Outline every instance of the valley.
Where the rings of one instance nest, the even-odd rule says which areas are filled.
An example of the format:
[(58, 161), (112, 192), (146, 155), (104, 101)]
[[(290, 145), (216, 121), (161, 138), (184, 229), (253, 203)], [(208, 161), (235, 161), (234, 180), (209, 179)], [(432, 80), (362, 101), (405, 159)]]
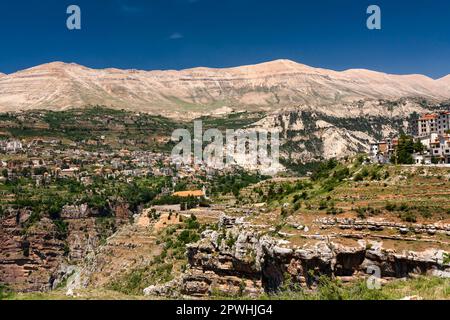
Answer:
[[(0, 238), (0, 297), (10, 299), (385, 299), (419, 298), (449, 299), (450, 205), (450, 172), (447, 165), (401, 162), (412, 159), (416, 146), (417, 121), (421, 116), (448, 110), (450, 95), (446, 79), (434, 80), (421, 76), (394, 76), (363, 70), (334, 71), (318, 69), (283, 60), (258, 65), (226, 69), (195, 69), (179, 71), (94, 70), (74, 64), (54, 63), (0, 77)], [(194, 120), (202, 121), (203, 129), (234, 130), (241, 132), (276, 130), (280, 137), (280, 171), (270, 176), (257, 166), (231, 165), (219, 170), (202, 164), (175, 164), (170, 154), (176, 142), (170, 139), (174, 129), (194, 130)], [(375, 162), (371, 150), (374, 141), (393, 140), (385, 162)], [(369, 288), (368, 282), (376, 284), (377, 289)], [(398, 158), (398, 152), (408, 153)]]
[[(18, 231), (29, 223), (26, 215), (11, 213), (2, 216), (3, 229), (2, 247), (9, 242), (12, 234), (19, 245), (17, 251), (2, 249), (3, 277), (16, 292), (11, 296), (20, 299), (34, 298), (57, 299), (114, 299), (245, 298), (297, 299), (356, 298), (355, 293), (366, 299), (403, 298), (414, 294), (424, 298), (449, 299), (448, 266), (450, 212), (449, 191), (450, 172), (448, 168), (367, 164), (363, 156), (342, 161), (330, 160), (315, 168), (311, 176), (271, 177), (246, 177), (241, 173), (212, 177), (206, 180), (210, 190), (207, 202), (186, 210), (179, 205), (182, 199), (163, 200), (164, 196), (158, 196), (139, 209), (117, 209), (106, 215), (88, 208), (64, 206), (59, 219), (68, 224), (66, 238), (67, 252), (63, 254), (64, 240), (50, 228), (52, 217), (42, 218), (25, 234)], [(379, 268), (381, 290), (368, 290), (364, 285), (369, 277), (368, 267)], [(183, 190), (197, 188), (198, 173), (195, 179), (181, 182)], [(25, 261), (34, 268), (12, 269), (15, 264), (20, 265)], [(28, 256), (23, 251), (23, 242), (29, 243)], [(51, 246), (61, 248), (61, 252), (51, 250)], [(46, 293), (19, 293), (41, 291)]]

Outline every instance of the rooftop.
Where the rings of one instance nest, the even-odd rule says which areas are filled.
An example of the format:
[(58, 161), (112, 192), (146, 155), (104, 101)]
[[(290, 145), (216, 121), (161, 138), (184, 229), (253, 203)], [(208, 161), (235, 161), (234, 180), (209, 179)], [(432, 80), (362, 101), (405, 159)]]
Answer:
[(191, 197), (189, 196), (197, 197), (201, 197), (205, 196), (205, 193), (201, 190), (195, 190), (191, 191), (182, 191), (173, 193), (173, 196), (180, 197)]

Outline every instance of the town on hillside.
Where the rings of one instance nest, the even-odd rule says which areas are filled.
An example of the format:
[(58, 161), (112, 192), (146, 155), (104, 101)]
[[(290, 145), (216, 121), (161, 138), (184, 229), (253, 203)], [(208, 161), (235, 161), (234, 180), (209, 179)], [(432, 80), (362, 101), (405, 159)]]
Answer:
[(414, 125), (414, 130), (411, 136), (403, 135), (399, 137), (389, 138), (372, 143), (370, 147), (370, 155), (373, 162), (380, 163), (408, 164), (425, 165), (450, 165), (450, 111), (442, 111), (435, 113), (429, 113), (421, 115)]

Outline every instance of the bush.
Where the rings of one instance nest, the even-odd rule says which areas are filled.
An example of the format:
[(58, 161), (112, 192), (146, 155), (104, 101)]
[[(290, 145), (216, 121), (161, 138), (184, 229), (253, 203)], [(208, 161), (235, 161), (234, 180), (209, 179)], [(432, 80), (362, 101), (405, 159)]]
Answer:
[(321, 200), (319, 203), (319, 210), (326, 210), (324, 209), (328, 208), (328, 202), (325, 200)]
[(229, 234), (227, 237), (226, 241), (226, 245), (231, 248), (233, 247), (237, 240), (237, 237), (232, 236), (234, 235)]
[(349, 177), (350, 173), (350, 170), (346, 167), (335, 171), (335, 174), (334, 172), (333, 177), (337, 179), (339, 181), (341, 181)]
[(368, 207), (360, 207), (356, 209), (357, 215), (359, 218), (364, 219), (367, 217), (365, 216), (375, 216), (381, 213), (380, 209), (369, 207), (371, 206), (366, 206)]
[(191, 215), (191, 217), (186, 220), (185, 219), (185, 223), (186, 229), (198, 229), (200, 228), (200, 224), (197, 220), (196, 216), (195, 215)]
[(200, 239), (200, 237), (198, 233), (192, 230), (183, 230), (179, 235), (177, 238), (178, 241), (184, 245), (189, 243), (193, 243), (199, 241)]
[(68, 223), (60, 219), (56, 220), (53, 220), (54, 225), (56, 226), (57, 234), (59, 239), (66, 239), (68, 235)]
[(425, 206), (420, 208), (420, 213), (424, 218), (428, 219), (432, 217), (432, 213), (430, 212), (430, 208), (429, 208)]
[(293, 208), (294, 211), (299, 211), (297, 210), (301, 209), (301, 202), (299, 201), (297, 202), (295, 202)]
[(415, 214), (411, 212), (407, 212), (402, 214), (401, 213), (400, 217), (403, 221), (413, 223), (417, 222), (417, 218)]
[(327, 209), (327, 214), (334, 215), (335, 215), (343, 213), (343, 209), (340, 208), (338, 209), (333, 206), (331, 208)]
[(316, 181), (322, 178), (328, 177), (331, 170), (333, 170), (338, 164), (337, 160), (335, 159), (331, 159), (326, 162), (320, 164), (318, 168), (315, 170), (311, 176), (312, 181)]
[(388, 203), (385, 205), (385, 209), (388, 211), (392, 212), (397, 210), (397, 206), (394, 204)]
[(444, 264), (450, 264), (450, 255), (449, 253), (445, 253), (444, 256)]
[(5, 285), (4, 284), (0, 284), (0, 300), (8, 299), (12, 297), (14, 293), (13, 292), (12, 290)]

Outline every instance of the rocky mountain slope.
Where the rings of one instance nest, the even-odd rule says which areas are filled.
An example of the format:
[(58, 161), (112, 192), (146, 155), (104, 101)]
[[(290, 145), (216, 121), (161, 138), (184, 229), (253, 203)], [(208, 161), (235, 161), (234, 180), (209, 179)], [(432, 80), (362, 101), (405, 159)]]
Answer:
[(403, 132), (412, 133), (414, 130), (413, 126), (418, 115), (437, 109), (448, 108), (445, 103), (435, 105), (418, 98), (403, 98), (396, 100), (372, 100), (368, 99), (350, 103), (339, 103), (332, 106), (314, 106), (304, 105), (293, 108), (282, 109), (268, 114), (262, 119), (248, 127), (258, 129), (279, 130), (281, 134), (281, 156), (286, 159), (298, 160), (306, 162), (323, 158), (340, 158), (360, 152), (367, 152), (371, 141), (380, 139)]
[(448, 77), (436, 81), (423, 75), (393, 75), (365, 70), (350, 70), (339, 72), (311, 67), (288, 60), (278, 60), (262, 64), (224, 69), (197, 68), (179, 71), (148, 71), (112, 69), (94, 70), (79, 65), (56, 62), (42, 65), (5, 76), (0, 78), (0, 111), (41, 108), (59, 110), (71, 107), (80, 107), (97, 104), (138, 111), (163, 114), (176, 117), (186, 116), (186, 110), (192, 117), (229, 107), (239, 110), (252, 110), (256, 109), (270, 111), (285, 107), (304, 105), (326, 106), (357, 101), (363, 99), (397, 99), (403, 97), (421, 97), (436, 101), (450, 98), (450, 85)]

